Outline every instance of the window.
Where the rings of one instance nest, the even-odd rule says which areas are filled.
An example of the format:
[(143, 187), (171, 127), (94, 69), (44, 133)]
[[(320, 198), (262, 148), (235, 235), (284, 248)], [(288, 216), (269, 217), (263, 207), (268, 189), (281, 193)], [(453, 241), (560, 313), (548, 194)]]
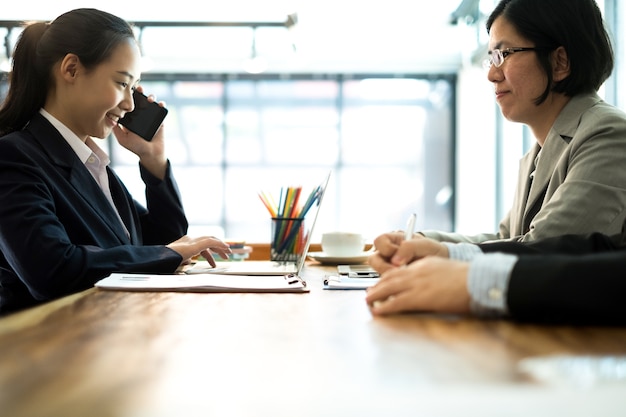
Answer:
[[(281, 186), (302, 185), (306, 188), (318, 185), (331, 168), (333, 173), (316, 228), (317, 235), (326, 230), (354, 230), (372, 238), (385, 231), (403, 228), (409, 213), (418, 212), (417, 228), (425, 227), (451, 231), (453, 227), (454, 95), (454, 76), (375, 77), (305, 76), (286, 78), (268, 76), (244, 77), (197, 77), (185, 75), (181, 79), (145, 73), (143, 84), (145, 91), (166, 102), (170, 112), (166, 119), (167, 153), (172, 163), (191, 225), (190, 234), (211, 234), (223, 238), (262, 242), (269, 242), (270, 216), (257, 195), (261, 190), (278, 195)], [(110, 152), (115, 169), (140, 202), (144, 188), (137, 174), (136, 157), (111, 140)]]

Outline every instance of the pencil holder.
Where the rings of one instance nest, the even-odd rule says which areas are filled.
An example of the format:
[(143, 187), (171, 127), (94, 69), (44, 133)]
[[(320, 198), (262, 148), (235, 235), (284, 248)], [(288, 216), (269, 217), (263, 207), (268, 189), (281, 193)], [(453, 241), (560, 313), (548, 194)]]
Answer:
[(272, 261), (283, 262), (298, 262), (304, 254), (306, 238), (305, 218), (283, 217), (285, 218), (273, 217), (272, 220), (270, 244), (270, 257)]

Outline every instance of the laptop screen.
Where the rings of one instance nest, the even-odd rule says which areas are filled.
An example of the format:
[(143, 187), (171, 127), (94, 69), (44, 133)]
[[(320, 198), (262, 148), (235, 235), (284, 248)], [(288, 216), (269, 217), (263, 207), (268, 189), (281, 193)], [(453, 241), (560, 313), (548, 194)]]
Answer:
[(260, 261), (222, 262), (217, 257), (216, 261), (217, 267), (213, 268), (205, 261), (199, 262), (189, 268), (184, 269), (187, 274), (202, 273), (211, 273), (237, 275), (269, 275), (300, 274), (304, 266), (319, 213), (332, 171), (329, 171), (323, 182), (311, 193), (315, 195), (315, 200), (306, 214), (312, 220), (304, 223), (307, 230), (304, 231), (306, 237), (301, 251), (302, 255), (297, 258), (298, 262)]
[(315, 204), (312, 221), (310, 224), (311, 225), (309, 229), (302, 255), (299, 259), (296, 271), (297, 274), (299, 274), (304, 266), (307, 255), (310, 245), (314, 230), (322, 203), (332, 172), (330, 170), (325, 179), (322, 183), (318, 188), (319, 192), (319, 196)]

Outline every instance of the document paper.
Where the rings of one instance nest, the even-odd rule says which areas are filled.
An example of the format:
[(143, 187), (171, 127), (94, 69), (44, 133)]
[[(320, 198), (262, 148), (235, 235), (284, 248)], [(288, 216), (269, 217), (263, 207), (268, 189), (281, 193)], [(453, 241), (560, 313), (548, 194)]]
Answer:
[(109, 290), (134, 291), (167, 291), (190, 292), (240, 292), (295, 293), (309, 292), (305, 281), (293, 274), (286, 275), (266, 276), (225, 275), (209, 274), (196, 274), (192, 275), (184, 274), (161, 275), (155, 274), (114, 273), (94, 284), (98, 288)]

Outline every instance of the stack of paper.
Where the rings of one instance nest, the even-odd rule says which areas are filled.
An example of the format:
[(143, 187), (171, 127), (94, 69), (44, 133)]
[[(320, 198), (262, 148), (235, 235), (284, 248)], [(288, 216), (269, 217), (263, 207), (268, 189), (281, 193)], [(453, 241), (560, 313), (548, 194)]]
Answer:
[(183, 274), (161, 275), (125, 273), (114, 273), (94, 284), (98, 288), (109, 290), (134, 291), (168, 291), (191, 292), (241, 292), (296, 293), (309, 292), (305, 281), (295, 274), (266, 276), (202, 274), (193, 275)]

